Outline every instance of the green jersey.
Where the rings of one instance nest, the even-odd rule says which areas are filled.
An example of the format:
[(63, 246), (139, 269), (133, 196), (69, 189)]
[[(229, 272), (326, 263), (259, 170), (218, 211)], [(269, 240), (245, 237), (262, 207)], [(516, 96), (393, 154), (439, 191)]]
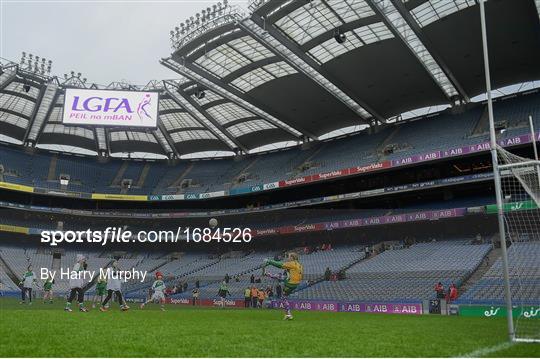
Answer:
[(44, 284), (43, 283), (43, 288), (45, 291), (49, 291), (52, 290), (52, 287), (54, 283), (54, 280), (50, 281), (51, 280), (46, 280)]
[(97, 282), (96, 286), (96, 290), (105, 290), (106, 288), (107, 283), (106, 280), (102, 279), (99, 279)]

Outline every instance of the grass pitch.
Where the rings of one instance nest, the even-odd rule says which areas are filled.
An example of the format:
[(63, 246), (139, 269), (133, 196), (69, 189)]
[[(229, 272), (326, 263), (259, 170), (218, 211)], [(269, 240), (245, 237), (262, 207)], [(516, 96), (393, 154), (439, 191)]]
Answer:
[[(281, 310), (258, 310), (195, 308), (169, 305), (164, 313), (155, 304), (141, 310), (134, 304), (129, 312), (121, 312), (115, 302), (109, 312), (103, 313), (96, 309), (86, 313), (62, 311), (63, 303), (57, 300), (54, 304), (43, 304), (38, 300), (31, 306), (18, 304), (17, 300), (0, 298), (0, 357), (352, 357), (436, 357), (461, 356), (502, 343), (506, 340), (506, 318), (474, 318), (442, 316), (417, 316), (351, 313), (294, 312), (294, 321), (283, 321)], [(486, 355), (491, 356), (540, 357), (540, 344), (517, 344)]]

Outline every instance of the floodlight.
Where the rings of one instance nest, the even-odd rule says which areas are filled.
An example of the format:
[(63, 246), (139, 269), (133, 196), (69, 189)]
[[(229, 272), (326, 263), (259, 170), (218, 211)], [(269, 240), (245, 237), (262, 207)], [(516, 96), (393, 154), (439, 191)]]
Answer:
[(335, 39), (337, 43), (342, 44), (346, 42), (347, 38), (345, 33), (341, 32), (342, 31), (338, 28), (337, 27), (334, 31), (334, 39)]
[(204, 95), (206, 95), (204, 90), (199, 89), (198, 91), (197, 89), (196, 95), (197, 99), (201, 100), (202, 99), (206, 96)]

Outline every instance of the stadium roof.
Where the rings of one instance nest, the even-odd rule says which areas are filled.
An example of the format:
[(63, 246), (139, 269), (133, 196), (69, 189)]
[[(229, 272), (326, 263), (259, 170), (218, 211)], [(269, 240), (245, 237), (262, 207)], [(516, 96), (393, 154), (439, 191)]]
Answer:
[[(154, 81), (139, 87), (123, 83), (113, 83), (105, 88), (160, 91), (160, 122), (156, 130), (134, 130), (62, 126), (63, 89), (67, 87), (94, 87), (73, 73), (60, 80), (31, 65), (1, 61), (0, 90), (0, 135), (25, 144), (74, 146), (94, 153), (143, 152), (177, 157), (193, 153), (213, 151), (244, 153), (275, 143), (298, 143), (323, 137), (333, 131), (354, 126), (379, 124), (394, 120), (406, 112), (427, 106), (454, 105), (465, 102), (484, 92), (483, 60), (478, 5), (475, 0), (252, 0), (248, 15), (225, 1), (203, 10), (170, 32), (174, 52), (160, 62), (180, 75), (176, 80)], [(539, 0), (489, 0), (486, 5), (492, 82), (493, 88), (540, 79), (540, 41)]]

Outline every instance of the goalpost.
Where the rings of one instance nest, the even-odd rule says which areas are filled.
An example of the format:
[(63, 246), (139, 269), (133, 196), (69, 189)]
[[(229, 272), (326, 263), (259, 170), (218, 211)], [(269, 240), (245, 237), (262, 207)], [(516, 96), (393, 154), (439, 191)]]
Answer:
[[(502, 274), (507, 315), (508, 336), (511, 341), (526, 342), (540, 342), (540, 297), (539, 293), (540, 275), (538, 270), (540, 258), (540, 165), (536, 148), (536, 137), (532, 120), (529, 117), (535, 159), (528, 159), (513, 154), (498, 146), (494, 123), (488, 51), (484, 0), (479, 0), (480, 11), (489, 123), (491, 154), (493, 167), (496, 196), (496, 208), (501, 249), (501, 265), (494, 264), (494, 274)], [(507, 251), (507, 241), (512, 245)]]
[[(513, 308), (512, 315), (513, 333), (512, 340), (519, 342), (540, 342), (540, 206), (540, 163), (537, 159), (536, 143), (533, 139), (533, 145), (535, 149), (535, 160), (533, 160), (515, 155), (498, 146), (497, 150), (498, 158), (498, 170), (501, 183), (502, 210), (504, 218), (505, 236), (506, 242), (512, 243), (507, 255), (508, 271), (508, 282), (504, 284), (510, 288), (510, 303)], [(534, 127), (530, 118), (531, 136), (535, 139)], [(500, 269), (495, 267), (495, 274)]]

